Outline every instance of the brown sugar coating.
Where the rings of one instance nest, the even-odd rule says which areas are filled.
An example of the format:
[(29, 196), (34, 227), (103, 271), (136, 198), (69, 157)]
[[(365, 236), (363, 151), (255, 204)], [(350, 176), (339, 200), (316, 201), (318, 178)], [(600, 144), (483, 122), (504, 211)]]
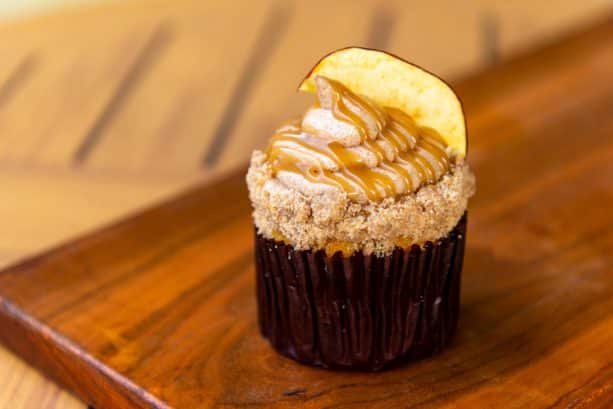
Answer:
[(467, 164), (458, 161), (437, 183), (425, 185), (414, 192), (396, 197), (389, 197), (379, 201), (355, 202), (342, 190), (329, 185), (304, 183), (300, 176), (289, 174), (273, 176), (273, 171), (263, 152), (255, 151), (252, 156), (251, 165), (247, 175), (247, 182), (254, 209), (253, 216), (257, 231), (265, 237), (284, 241), (298, 249), (325, 249), (330, 253), (340, 249), (346, 254), (360, 250), (367, 254), (390, 254), (396, 246), (407, 247), (415, 243), (419, 244), (445, 237), (459, 221), (466, 209), (468, 200), (475, 192), (475, 179)]

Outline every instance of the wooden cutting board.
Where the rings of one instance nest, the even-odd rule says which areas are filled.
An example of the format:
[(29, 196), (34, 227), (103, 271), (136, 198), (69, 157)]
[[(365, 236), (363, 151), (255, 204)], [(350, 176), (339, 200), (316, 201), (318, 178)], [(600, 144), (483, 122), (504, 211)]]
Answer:
[(251, 222), (242, 171), (125, 220), (0, 272), (0, 340), (23, 358), (97, 408), (148, 407), (162, 408), (229, 407), (473, 407), (482, 406), (606, 408), (613, 402), (613, 120), (613, 22), (609, 20), (594, 29), (456, 84), (465, 104), (470, 134), (470, 158), (478, 179), (478, 193), (471, 203), (459, 332), (450, 348), (437, 357), (403, 368), (376, 374), (335, 372), (301, 366), (276, 354), (258, 334), (256, 322)]

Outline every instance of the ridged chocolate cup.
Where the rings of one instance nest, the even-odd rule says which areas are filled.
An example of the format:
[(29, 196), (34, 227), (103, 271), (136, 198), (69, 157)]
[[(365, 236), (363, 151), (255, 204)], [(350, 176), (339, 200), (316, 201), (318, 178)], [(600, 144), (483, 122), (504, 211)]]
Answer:
[(428, 242), (422, 247), (415, 245), (408, 249), (397, 248), (388, 256), (364, 255), (358, 252), (347, 258), (339, 252), (330, 257), (324, 251), (296, 250), (291, 246), (256, 234), (256, 261), (258, 316), (261, 333), (279, 353), (305, 364), (329, 368), (375, 371), (431, 356), (448, 344), (457, 327), (460, 303), (460, 283), (466, 231), (466, 213), (448, 236), (434, 243)]

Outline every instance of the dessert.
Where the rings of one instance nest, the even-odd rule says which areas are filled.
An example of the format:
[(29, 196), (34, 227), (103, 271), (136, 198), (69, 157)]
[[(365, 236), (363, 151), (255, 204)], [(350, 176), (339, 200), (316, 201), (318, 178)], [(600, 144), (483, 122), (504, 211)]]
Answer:
[(377, 370), (435, 354), (447, 344), (456, 329), (459, 312), (460, 277), (464, 250), (467, 204), (475, 189), (474, 177), (466, 162), (465, 122), (460, 102), (448, 85), (430, 73), (382, 51), (347, 47), (321, 59), (301, 84), (299, 89), (317, 94), (315, 104), (300, 118), (281, 126), (273, 135), (265, 151), (254, 151), (247, 177), (255, 227), (257, 291), (260, 330), (278, 352), (304, 363), (331, 368)]

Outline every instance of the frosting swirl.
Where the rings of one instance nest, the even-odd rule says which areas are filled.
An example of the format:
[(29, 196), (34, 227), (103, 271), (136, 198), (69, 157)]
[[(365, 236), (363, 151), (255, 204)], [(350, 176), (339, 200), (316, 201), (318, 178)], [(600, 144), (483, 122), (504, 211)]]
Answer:
[(346, 192), (350, 198), (359, 201), (369, 200), (379, 201), (387, 197), (413, 192), (423, 185), (437, 182), (442, 176), (448, 173), (452, 164), (452, 151), (434, 129), (418, 127), (412, 118), (400, 110), (389, 107), (381, 107), (366, 97), (355, 94), (341, 83), (318, 75), (315, 79), (317, 86), (317, 101), (302, 118), (279, 128), (271, 139), (267, 149), (267, 161), (271, 164), (273, 175), (288, 173), (299, 175), (311, 183), (335, 186)]

